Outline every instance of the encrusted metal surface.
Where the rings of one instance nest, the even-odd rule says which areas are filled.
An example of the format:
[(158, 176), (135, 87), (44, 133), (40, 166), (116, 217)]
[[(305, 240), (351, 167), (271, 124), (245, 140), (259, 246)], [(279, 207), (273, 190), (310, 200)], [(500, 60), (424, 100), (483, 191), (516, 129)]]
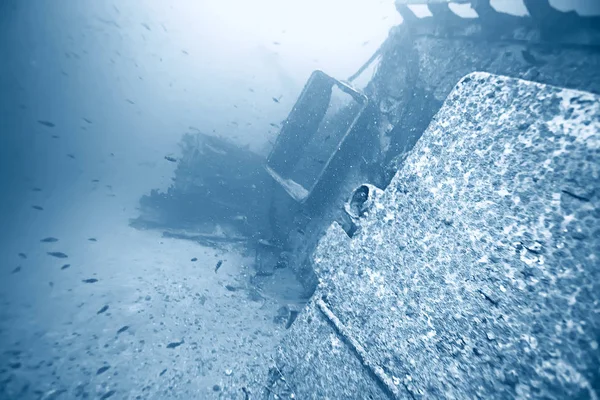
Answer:
[[(460, 80), (385, 192), (362, 222), (362, 230), (350, 240), (339, 226), (333, 224), (315, 252), (315, 266), (321, 282), (315, 296), (284, 341), (276, 360), (297, 398), (364, 398), (375, 388), (388, 397), (503, 398), (510, 397), (597, 398), (600, 393), (600, 125), (600, 97), (592, 94), (482, 73), (473, 73)], [(343, 329), (324, 328), (322, 301)], [(347, 360), (352, 353), (356, 362)], [(372, 376), (376, 369), (382, 376)]]

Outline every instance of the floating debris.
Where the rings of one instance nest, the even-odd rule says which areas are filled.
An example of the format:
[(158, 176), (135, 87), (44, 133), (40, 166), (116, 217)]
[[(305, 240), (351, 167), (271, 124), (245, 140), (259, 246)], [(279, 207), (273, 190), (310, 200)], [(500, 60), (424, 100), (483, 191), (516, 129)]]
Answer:
[(56, 126), (54, 123), (46, 120), (38, 120), (37, 122), (42, 125), (47, 127), (52, 128)]
[(64, 264), (61, 268), (61, 270), (64, 270), (70, 267), (72, 265), (68, 264)]
[(222, 265), (223, 264), (223, 260), (219, 260), (216, 265), (215, 268), (215, 273), (217, 272)]
[(90, 278), (82, 280), (83, 283), (94, 283), (98, 282), (98, 279), (94, 278)]
[(36, 205), (33, 205), (32, 208), (40, 211), (44, 210), (44, 208), (40, 206)]
[(130, 326), (126, 325), (122, 327), (117, 331), (117, 335), (122, 333), (128, 330)]
[(169, 343), (166, 347), (169, 349), (173, 349), (178, 347), (185, 343), (183, 339), (181, 341), (177, 342), (173, 342)]
[(68, 255), (62, 252), (47, 252), (48, 255), (58, 258), (65, 259), (63, 258), (68, 258)]
[(49, 243), (53, 243), (58, 242), (59, 239), (58, 239), (54, 237), (47, 237), (45, 238), (40, 240), (40, 242)]
[(108, 305), (104, 305), (97, 313), (98, 315), (103, 313), (107, 311), (109, 308), (109, 306)]

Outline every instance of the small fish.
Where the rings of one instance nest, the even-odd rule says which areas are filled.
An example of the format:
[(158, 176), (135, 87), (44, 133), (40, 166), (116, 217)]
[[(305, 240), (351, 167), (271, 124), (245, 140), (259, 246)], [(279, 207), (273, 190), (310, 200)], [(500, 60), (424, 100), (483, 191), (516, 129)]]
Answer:
[(116, 392), (115, 390), (110, 390), (100, 397), (100, 400), (105, 400), (113, 396)]
[(61, 270), (64, 270), (69, 268), (70, 266), (70, 264), (64, 264), (61, 268)]
[(21, 271), (22, 267), (20, 266), (18, 266), (12, 270), (11, 273), (12, 274), (19, 273), (17, 272)]
[(54, 287), (54, 283), (50, 281), (49, 284), (49, 285), (52, 289)]
[(215, 268), (215, 273), (217, 272), (222, 265), (223, 264), (223, 260), (219, 260), (216, 265)]
[(68, 258), (68, 255), (62, 252), (47, 252), (48, 255), (58, 258), (65, 259), (63, 258)]
[(164, 158), (168, 161), (173, 162), (177, 162), (177, 159), (173, 157), (169, 156), (165, 156)]
[(96, 242), (97, 242), (97, 239), (92, 237), (87, 239), (89, 240), (87, 241)]
[(256, 91), (252, 88), (249, 88), (248, 90), (253, 93)]
[(167, 369), (166, 367), (165, 369), (160, 372), (159, 376), (162, 376), (166, 373)]
[(37, 192), (41, 192), (42, 190), (43, 189), (39, 188), (36, 187), (32, 189), (32, 191)]
[(47, 237), (45, 238), (40, 240), (40, 242), (49, 243), (53, 243), (58, 242), (59, 239), (58, 239), (54, 237)]
[(270, 127), (271, 126), (275, 128), (279, 128), (279, 126), (278, 125), (274, 123), (270, 123)]
[(228, 284), (224, 287), (229, 291), (233, 292), (237, 291), (237, 288), (234, 286)]
[(272, 99), (275, 103), (279, 103), (280, 101), (278, 98), (272, 97)]
[(103, 366), (101, 367), (97, 370), (96, 375), (99, 375), (107, 371), (110, 367), (111, 366)]
[(120, 334), (128, 330), (130, 326), (126, 325), (122, 327), (117, 331), (117, 334)]
[(40, 211), (44, 210), (44, 208), (40, 206), (36, 205), (33, 205), (32, 208)]
[(275, 45), (280, 45), (280, 42), (276, 41), (271, 42)]
[(92, 124), (92, 121), (90, 119), (83, 117), (85, 118), (82, 118), (86, 123), (91, 124)]
[(57, 135), (56, 135), (54, 135), (50, 136), (54, 139), (57, 139), (61, 137)]
[(93, 183), (97, 183), (100, 181), (97, 179), (93, 179), (92, 181)]
[(142, 26), (149, 31), (151, 31), (151, 29), (148, 24), (144, 23), (141, 23)]
[(27, 259), (27, 255), (24, 253), (18, 253), (18, 256), (23, 259)]
[(131, 104), (135, 104), (132, 100), (128, 99), (126, 99), (127, 102)]
[(56, 126), (54, 123), (46, 120), (38, 120), (37, 122), (42, 125), (47, 127), (52, 128)]
[(94, 278), (90, 278), (82, 280), (83, 283), (94, 283), (98, 282), (98, 279)]
[(108, 305), (104, 305), (97, 313), (98, 315), (103, 313), (109, 309), (109, 306)]
[(183, 344), (184, 344), (184, 340), (182, 339), (181, 341), (177, 342), (173, 342), (169, 343), (166, 347), (169, 349), (177, 348), (178, 347)]
[(191, 259), (191, 262), (196, 262), (198, 259), (195, 257)]
[(190, 54), (187, 52), (188, 51), (182, 50), (182, 53), (186, 55)]
[(72, 154), (70, 153), (66, 155), (68, 156), (68, 157), (72, 159), (75, 159), (75, 156)]

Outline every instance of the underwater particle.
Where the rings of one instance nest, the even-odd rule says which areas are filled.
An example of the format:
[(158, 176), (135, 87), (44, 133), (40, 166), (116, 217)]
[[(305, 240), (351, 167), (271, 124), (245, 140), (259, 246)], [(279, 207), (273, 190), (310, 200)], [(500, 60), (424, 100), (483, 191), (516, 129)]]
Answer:
[(42, 125), (47, 127), (52, 128), (56, 126), (53, 122), (45, 120), (38, 120), (37, 122)]
[(23, 259), (27, 259), (27, 255), (24, 253), (18, 253), (18, 256)]
[(173, 157), (169, 156), (165, 156), (164, 159), (166, 159), (168, 161), (173, 162), (177, 162), (177, 159)]
[(68, 255), (62, 252), (47, 252), (48, 255), (58, 258), (65, 259), (63, 258), (68, 258)]
[(117, 335), (122, 333), (128, 330), (130, 326), (126, 325), (122, 327), (117, 331)]
[(40, 242), (47, 243), (54, 243), (60, 240), (54, 237), (47, 237), (42, 239), (41, 238)]
[(111, 369), (109, 368), (111, 367), (106, 365), (101, 367), (97, 370), (96, 375), (99, 375), (105, 372), (109, 369)]
[(97, 314), (101, 314), (105, 312), (109, 309), (109, 306), (108, 305), (104, 305), (97, 313)]
[(70, 267), (70, 264), (64, 264), (61, 268), (61, 270), (64, 270)]
[(98, 282), (98, 279), (94, 278), (90, 278), (82, 280), (83, 283), (94, 283)]
[(169, 349), (173, 349), (178, 347), (185, 343), (183, 339), (182, 340), (177, 342), (173, 342), (169, 343), (166, 347)]
[(195, 257), (191, 259), (191, 262), (196, 262), (198, 259)]
[(32, 208), (40, 211), (44, 210), (44, 208), (40, 206), (36, 205), (33, 205)]

